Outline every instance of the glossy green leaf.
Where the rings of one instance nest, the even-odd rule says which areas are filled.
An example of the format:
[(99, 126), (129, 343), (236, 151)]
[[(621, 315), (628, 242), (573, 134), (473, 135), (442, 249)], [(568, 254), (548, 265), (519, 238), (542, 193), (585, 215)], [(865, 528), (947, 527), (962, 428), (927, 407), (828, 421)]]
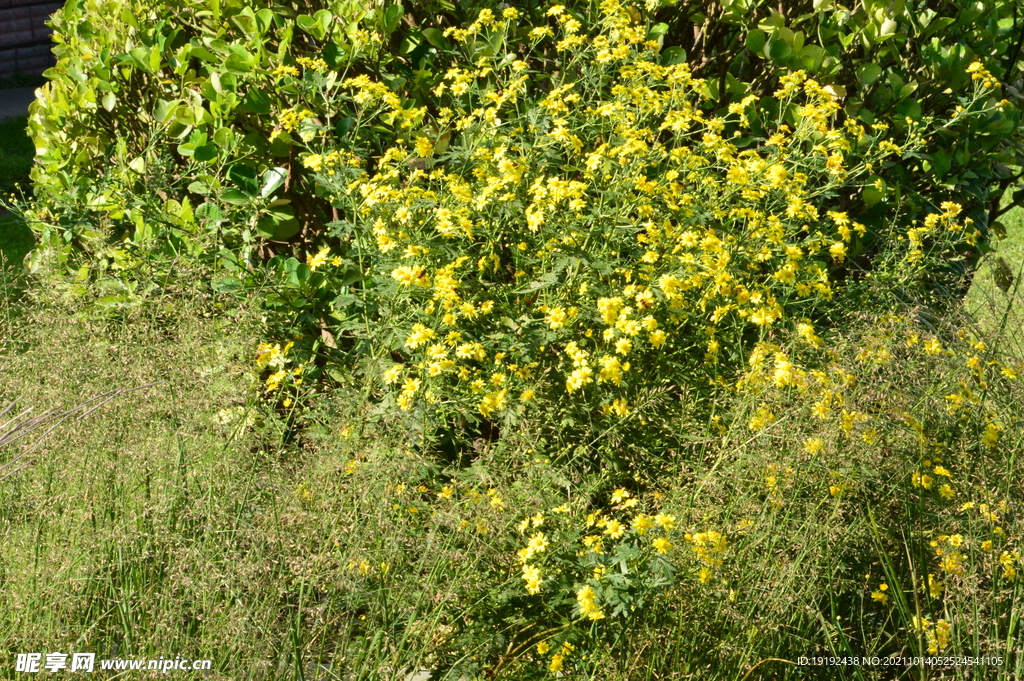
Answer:
[(266, 198), (270, 196), (283, 185), (288, 175), (287, 169), (282, 167), (275, 167), (264, 172), (261, 179), (263, 184), (260, 190), (260, 196)]

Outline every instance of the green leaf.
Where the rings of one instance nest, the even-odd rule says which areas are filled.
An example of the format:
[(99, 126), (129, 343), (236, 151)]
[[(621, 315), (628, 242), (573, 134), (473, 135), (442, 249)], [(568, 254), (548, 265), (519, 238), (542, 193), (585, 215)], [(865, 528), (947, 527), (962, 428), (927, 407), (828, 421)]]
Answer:
[(666, 49), (662, 52), (660, 62), (662, 66), (670, 66), (682, 63), (686, 61), (687, 57), (686, 51), (682, 48), (677, 46), (673, 46)]
[(228, 276), (216, 279), (211, 282), (211, 288), (215, 291), (223, 293), (237, 291), (243, 287), (243, 282), (234, 277)]
[(269, 209), (266, 215), (260, 218), (257, 224), (257, 231), (264, 239), (279, 241), (287, 239), (298, 233), (301, 227), (296, 217), (294, 209), (289, 206), (277, 206)]
[(745, 44), (747, 48), (756, 54), (761, 55), (765, 54), (764, 50), (768, 39), (768, 37), (764, 30), (754, 29), (749, 32), (746, 37)]
[(872, 186), (863, 188), (862, 198), (865, 204), (870, 207), (881, 201), (884, 197), (884, 192), (879, 190)]
[(355, 120), (350, 117), (346, 117), (338, 120), (335, 126), (336, 133), (341, 137), (346, 136), (355, 126)]
[(422, 31), (423, 38), (432, 46), (440, 50), (446, 50), (450, 47), (448, 42), (440, 29), (434, 28), (427, 28)]
[(193, 152), (193, 159), (200, 162), (210, 162), (217, 158), (218, 150), (214, 144), (207, 143), (196, 147)]
[(922, 116), (922, 108), (920, 103), (915, 99), (905, 99), (897, 104), (895, 108), (897, 113), (902, 117), (909, 117), (915, 120), (920, 120)]
[(325, 29), (312, 17), (308, 15), (299, 15), (296, 19), (296, 25), (302, 30), (320, 41), (325, 37)]
[(249, 203), (250, 198), (235, 188), (228, 188), (222, 192), (220, 199), (226, 203), (233, 205), (245, 205)]
[(877, 64), (871, 63), (865, 63), (857, 67), (857, 77), (862, 86), (866, 88), (878, 80), (882, 73), (882, 69)]
[(326, 9), (321, 9), (314, 14), (314, 18), (319, 26), (321, 34), (320, 38), (322, 39), (328, 32), (335, 18), (334, 14), (330, 11)]
[(220, 147), (224, 148), (230, 145), (234, 138), (234, 133), (230, 127), (220, 127), (214, 134), (214, 142)]
[(243, 192), (249, 196), (256, 196), (259, 190), (259, 186), (256, 171), (248, 165), (242, 164), (235, 164), (229, 168), (227, 175), (230, 180)]
[(264, 8), (255, 13), (255, 17), (258, 29), (261, 35), (267, 32), (272, 24), (274, 16), (274, 12), (272, 10)]
[(270, 97), (263, 90), (254, 87), (249, 89), (238, 108), (243, 111), (259, 114), (269, 114), (271, 111), (272, 103)]
[(283, 185), (287, 177), (288, 173), (287, 169), (282, 167), (275, 167), (264, 172), (262, 176), (263, 185), (260, 191), (261, 198), (267, 198), (272, 195), (275, 191)]
[(826, 54), (824, 49), (817, 45), (811, 44), (803, 46), (799, 53), (798, 57), (804, 69), (811, 72), (815, 72), (819, 70)]
[(159, 99), (156, 102), (152, 113), (154, 120), (160, 123), (166, 123), (171, 120), (173, 113), (181, 102), (177, 100), (170, 101)]
[[(190, 183), (187, 188), (189, 192), (201, 195), (208, 195), (211, 191), (208, 185), (203, 182), (197, 180)], [(211, 204), (202, 204), (205, 205), (213, 205)]]
[(384, 12), (383, 19), (383, 26), (385, 35), (389, 35), (394, 32), (397, 28), (404, 13), (401, 4), (390, 5)]

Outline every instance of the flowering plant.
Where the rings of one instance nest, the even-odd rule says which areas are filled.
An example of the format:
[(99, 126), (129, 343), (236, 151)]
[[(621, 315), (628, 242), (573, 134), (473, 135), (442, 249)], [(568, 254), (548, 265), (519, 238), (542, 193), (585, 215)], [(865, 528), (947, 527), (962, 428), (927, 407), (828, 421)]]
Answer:
[[(616, 0), (605, 0), (591, 36), (569, 12), (550, 10), (558, 31), (543, 26), (530, 32), (531, 50), (555, 50), (564, 67), (546, 82), (513, 52), (515, 12), (483, 13), (473, 25), (448, 32), (465, 50), (465, 63), (451, 69), (433, 91), (441, 106), (437, 114), (410, 105), (365, 75), (342, 82), (355, 109), (354, 130), (383, 123), (399, 124), (397, 141), (370, 165), (323, 133), (302, 158), (326, 196), (347, 211), (336, 232), (350, 237), (367, 279), (358, 294), (375, 322), (370, 335), (384, 361), (380, 372), (397, 408), (517, 424), (539, 409), (548, 416), (539, 430), (554, 442), (584, 442), (584, 451), (600, 450), (677, 407), (682, 385), (705, 395), (736, 374), (749, 340), (824, 314), (856, 258), (863, 258), (865, 229), (837, 204), (840, 195), (874, 203), (886, 194), (874, 171), (888, 160), (912, 156), (922, 143), (919, 127), (911, 120), (900, 143), (887, 138), (887, 125), (833, 124), (840, 106), (834, 94), (799, 71), (784, 77), (774, 99), (778, 114), (768, 138), (750, 134), (750, 117), (768, 115), (753, 94), (717, 113), (706, 111), (707, 87), (684, 63), (663, 64), (654, 43)], [(951, 207), (890, 238), (911, 244), (906, 263), (918, 261), (939, 231), (973, 243), (980, 233)]]

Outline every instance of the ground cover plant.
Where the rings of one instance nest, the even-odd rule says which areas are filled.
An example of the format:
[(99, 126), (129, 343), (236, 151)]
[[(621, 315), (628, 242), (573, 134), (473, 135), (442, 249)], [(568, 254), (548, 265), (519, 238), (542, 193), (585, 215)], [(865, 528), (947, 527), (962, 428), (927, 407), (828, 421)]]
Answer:
[[(214, 678), (463, 679), (1018, 678), (1021, 674), (1021, 372), (1014, 245), (1000, 245), (978, 277), (986, 313), (969, 317), (958, 298), (1014, 196), (1017, 82), (1016, 14), (1008, 3), (947, 9), (976, 21), (951, 50), (929, 40), (945, 23), (921, 8), (814, 5), (799, 17), (731, 5), (698, 15), (685, 4), (604, 2), (422, 8), (351, 3), (320, 9), (166, 6), (72, 3), (56, 18), (61, 58), (30, 120), (37, 148), (34, 201), (11, 205), (39, 236), (27, 298), (4, 297), (3, 402), (67, 408), (112, 389), (145, 385), (45, 439), (29, 455), (5, 446), (0, 463), (31, 464), (1, 482), (3, 635), (19, 650), (88, 649), (103, 657), (211, 657)], [(912, 659), (911, 663), (802, 666), (801, 657)], [(112, 159), (102, 174), (83, 170), (99, 149)], [(708, 73), (709, 58), (732, 50), (724, 72)], [(973, 660), (948, 666), (913, 659), (950, 656)], [(811, 25), (821, 45), (805, 51)], [(895, 37), (921, 43), (904, 53)]]

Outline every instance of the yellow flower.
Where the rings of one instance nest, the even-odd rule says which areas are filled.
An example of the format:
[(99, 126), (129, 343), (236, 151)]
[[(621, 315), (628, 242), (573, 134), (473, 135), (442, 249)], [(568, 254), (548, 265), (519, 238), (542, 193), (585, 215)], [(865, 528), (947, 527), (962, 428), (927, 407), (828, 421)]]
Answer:
[(522, 571), (522, 576), (526, 584), (527, 592), (532, 595), (539, 593), (541, 589), (542, 580), (539, 568), (524, 564)]
[(435, 336), (435, 331), (421, 324), (417, 323), (412, 326), (412, 332), (406, 340), (407, 347), (414, 349), (424, 344)]
[(603, 532), (608, 535), (613, 539), (617, 539), (622, 537), (625, 531), (625, 528), (623, 524), (617, 520), (612, 519), (608, 522)]
[(483, 397), (478, 406), (479, 413), (485, 417), (491, 416), (494, 412), (504, 409), (506, 402), (507, 388), (497, 392), (489, 393)]
[(816, 456), (824, 451), (824, 443), (821, 438), (813, 437), (807, 439), (804, 444), (804, 449), (809, 455)]
[(531, 555), (544, 552), (549, 545), (550, 544), (546, 536), (542, 531), (533, 535), (530, 539), (527, 546), (527, 550), (531, 552)]
[(565, 309), (560, 307), (549, 309), (545, 318), (545, 322), (553, 329), (565, 328), (567, 317)]
[(944, 590), (944, 586), (942, 582), (935, 578), (935, 574), (929, 574), (927, 580), (928, 584), (929, 594), (932, 598), (939, 598)]
[(672, 547), (672, 545), (668, 539), (664, 537), (659, 537), (654, 540), (653, 545), (659, 554), (666, 554)]
[(632, 496), (630, 492), (623, 488), (618, 488), (614, 490), (611, 496), (611, 504), (617, 504), (621, 503)]
[(654, 517), (654, 523), (665, 530), (670, 531), (675, 525), (676, 519), (675, 515), (660, 513)]
[(637, 514), (632, 521), (631, 525), (634, 531), (639, 535), (643, 536), (651, 529), (654, 527), (653, 520), (651, 517), (643, 514)]
[(429, 287), (429, 277), (425, 269), (421, 267), (403, 266), (395, 269), (391, 272), (391, 276), (401, 284), (406, 286), (415, 285), (425, 287)]
[(536, 648), (539, 655), (545, 655), (550, 649), (550, 645), (546, 641), (542, 641), (537, 644)]
[(934, 649), (930, 644), (928, 652), (935, 654), (946, 649), (951, 640), (951, 631), (952, 627), (950, 623), (943, 619), (938, 619), (935, 625), (935, 640)]
[(841, 262), (846, 257), (847, 251), (846, 243), (841, 242), (835, 242), (830, 246), (829, 251), (834, 260)]
[(603, 619), (604, 615), (603, 611), (598, 605), (595, 592), (591, 586), (584, 586), (577, 591), (577, 603), (580, 609), (580, 616), (595, 620)]

